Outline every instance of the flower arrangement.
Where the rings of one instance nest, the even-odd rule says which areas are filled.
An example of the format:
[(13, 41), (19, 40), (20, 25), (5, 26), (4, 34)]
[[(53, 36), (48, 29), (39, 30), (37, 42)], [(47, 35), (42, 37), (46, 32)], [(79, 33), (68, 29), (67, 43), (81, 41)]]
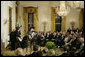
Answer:
[[(60, 54), (58, 53), (58, 51), (56, 50), (56, 45), (54, 44), (55, 43), (50, 41), (46, 43), (46, 46), (48, 48), (47, 56), (51, 56), (52, 55), (52, 56), (59, 56)], [(53, 52), (52, 54), (50, 52)], [(51, 50), (52, 50), (52, 51)], [(53, 55), (52, 55), (53, 54)]]
[(46, 45), (47, 48), (50, 49), (55, 49), (56, 47), (54, 43), (52, 42), (47, 42)]

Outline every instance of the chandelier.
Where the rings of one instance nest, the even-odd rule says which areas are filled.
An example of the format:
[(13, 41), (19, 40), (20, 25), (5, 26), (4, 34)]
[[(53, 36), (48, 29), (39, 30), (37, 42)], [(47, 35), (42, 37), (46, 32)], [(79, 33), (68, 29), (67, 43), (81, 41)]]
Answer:
[(69, 13), (70, 9), (70, 7), (66, 6), (65, 1), (60, 1), (60, 5), (56, 7), (56, 11), (59, 16), (65, 16)]
[(68, 4), (73, 8), (84, 8), (84, 1), (68, 1)]

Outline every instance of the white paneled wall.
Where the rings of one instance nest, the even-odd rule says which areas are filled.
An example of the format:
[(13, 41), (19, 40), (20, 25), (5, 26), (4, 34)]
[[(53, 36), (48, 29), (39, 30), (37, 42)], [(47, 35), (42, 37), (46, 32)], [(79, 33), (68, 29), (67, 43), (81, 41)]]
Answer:
[[(12, 9), (12, 29), (16, 28), (15, 27), (16, 19), (16, 14), (15, 5), (15, 1), (1, 1), (1, 38), (4, 43), (5, 41), (5, 48), (7, 46), (9, 38), (9, 32), (8, 34), (9, 28), (8, 29), (9, 26), (9, 7), (13, 8)], [(4, 25), (5, 21), (7, 21), (6, 24), (5, 23)]]
[[(46, 31), (50, 31), (51, 29), (51, 7), (55, 7), (55, 6), (59, 5), (59, 2), (55, 1), (50, 2), (52, 1), (42, 1), (44, 2), (40, 1), (20, 1), (19, 10), (18, 11), (19, 13), (18, 18), (18, 22), (21, 26), (22, 24), (21, 31), (22, 35), (24, 35), (24, 27), (23, 12), (23, 7), (30, 7), (28, 6), (38, 7), (38, 28), (39, 26), (38, 31), (43, 31), (44, 27), (43, 26), (43, 21), (46, 21)], [(15, 27), (16, 21), (16, 10), (15, 5), (16, 7), (15, 2), (16, 1), (1, 1), (1, 38), (3, 41), (4, 43), (5, 41), (5, 48), (7, 46), (9, 37), (8, 32), (9, 28), (8, 30), (9, 23), (8, 25), (9, 21), (9, 13), (8, 15), (9, 11), (8, 8), (11, 7), (12, 9), (12, 29), (16, 28)], [(71, 7), (71, 10), (67, 16), (66, 17), (66, 31), (70, 26), (70, 21), (73, 20), (74, 20), (76, 24), (75, 27), (75, 28), (79, 27), (79, 13), (80, 11), (75, 10), (77, 9), (72, 9)], [(4, 23), (7, 19), (7, 23), (5, 25)]]
[[(57, 1), (22, 1), (21, 0), (20, 5), (22, 5), (22, 7), (30, 7), (28, 6), (38, 7), (38, 20), (39, 18), (38, 23), (39, 31), (43, 31), (43, 27), (44, 29), (42, 21), (45, 20), (47, 20), (46, 31), (50, 31), (51, 29), (51, 7), (55, 7), (59, 5), (59, 2)], [(75, 28), (79, 27), (79, 12), (81, 12), (76, 10), (76, 9), (71, 8), (71, 10), (67, 16), (66, 17), (66, 31), (70, 26), (70, 22), (71, 20), (75, 20), (75, 26), (76, 24)], [(20, 8), (20, 13), (23, 12), (23, 10), (22, 12)], [(22, 14), (19, 15), (22, 15), (21, 17), (23, 18), (23, 16)]]

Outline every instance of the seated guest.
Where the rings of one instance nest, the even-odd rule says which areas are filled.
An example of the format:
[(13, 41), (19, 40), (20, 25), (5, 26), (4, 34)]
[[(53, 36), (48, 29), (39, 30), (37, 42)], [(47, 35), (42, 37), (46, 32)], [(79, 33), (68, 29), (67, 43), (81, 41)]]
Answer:
[(76, 32), (79, 32), (79, 30), (80, 29), (76, 28)]
[(70, 28), (66, 31), (70, 33), (71, 33), (71, 29)]
[(53, 39), (53, 35), (50, 31), (46, 33), (45, 37), (46, 41), (51, 41), (52, 37)]
[(58, 32), (56, 40), (57, 44), (58, 46), (60, 42), (60, 33)]
[(69, 52), (65, 52), (59, 56), (75, 56), (77, 55), (73, 52), (75, 51), (67, 51)]
[(72, 51), (72, 50), (76, 51), (76, 50), (79, 46), (77, 38), (71, 42), (70, 50)]
[(49, 37), (50, 33), (48, 32), (47, 31), (45, 38), (47, 42), (49, 39)]
[(49, 40), (50, 42), (53, 37), (53, 33), (50, 32), (49, 36)]
[(17, 48), (15, 51), (15, 55), (18, 56), (24, 56), (24, 53), (22, 48)]
[[(83, 51), (84, 51), (84, 39), (82, 37), (78, 39), (78, 40), (80, 44), (79, 46), (78, 44), (79, 48), (78, 47), (75, 53), (78, 55), (80, 54), (81, 55), (80, 53)], [(85, 54), (82, 53), (83, 56)]]
[(45, 46), (45, 38), (44, 33), (41, 33), (41, 45), (44, 46)]
[(63, 32), (59, 32), (59, 36), (58, 34), (57, 37), (58, 35), (57, 42), (60, 47), (61, 49), (65, 43), (64, 44), (64, 39), (65, 37)]
[(48, 49), (46, 48), (42, 50), (44, 51), (42, 52), (47, 53), (48, 51)]
[(39, 34), (37, 38), (37, 44), (40, 45), (41, 45), (41, 34)]
[(83, 32), (81, 30), (79, 33), (79, 37), (84, 37)]
[(54, 32), (53, 33), (53, 39), (56, 39), (57, 35), (56, 31)]
[(28, 46), (28, 36), (27, 34), (24, 38), (23, 36), (23, 39), (21, 43), (22, 48), (27, 48)]
[(50, 49), (48, 53), (48, 56), (56, 56), (55, 51), (52, 49)]
[(53, 33), (53, 38), (50, 40), (52, 41), (56, 44), (57, 35), (56, 31), (54, 32)]
[(69, 39), (67, 35), (66, 36), (64, 40), (66, 46), (66, 43), (67, 45), (68, 39)]
[(38, 51), (38, 46), (36, 45), (35, 44), (33, 48), (34, 52), (31, 54), (27, 54), (24, 56), (42, 56), (42, 51)]

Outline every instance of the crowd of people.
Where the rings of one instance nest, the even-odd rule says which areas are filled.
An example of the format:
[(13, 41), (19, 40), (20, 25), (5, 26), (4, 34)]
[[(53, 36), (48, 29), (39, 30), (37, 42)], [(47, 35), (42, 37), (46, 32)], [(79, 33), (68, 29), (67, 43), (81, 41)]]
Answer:
[(22, 41), (17, 40), (19, 36), (21, 39), (21, 34), (18, 26), (16, 29), (17, 30), (12, 31), (10, 35), (10, 40), (12, 48), (13, 49), (15, 49), (19, 47), (24, 48), (28, 47), (28, 41), (30, 41), (30, 44), (34, 46), (35, 47), (37, 45), (41, 46), (45, 46), (45, 44), (49, 41), (55, 42), (53, 43), (57, 46), (55, 47), (61, 49), (61, 47), (64, 51), (64, 53), (60, 56), (76, 56), (80, 55), (84, 56), (84, 34), (82, 30), (80, 31), (77, 27), (77, 29), (70, 30), (72, 29), (68, 29), (67, 32), (63, 32), (59, 31), (55, 32), (57, 31), (53, 32), (50, 31), (45, 33), (43, 32), (36, 32), (34, 29), (34, 27), (31, 27), (29, 33), (25, 36), (23, 37)]

